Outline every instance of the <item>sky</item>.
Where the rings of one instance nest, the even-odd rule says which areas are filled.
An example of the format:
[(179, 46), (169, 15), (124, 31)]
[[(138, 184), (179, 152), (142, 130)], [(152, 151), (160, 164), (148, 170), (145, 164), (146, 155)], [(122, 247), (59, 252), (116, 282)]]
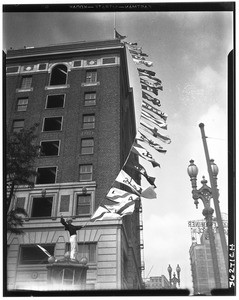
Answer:
[[(115, 17), (116, 28), (119, 33), (127, 36), (126, 41), (131, 42), (137, 42), (149, 56), (148, 59), (154, 63), (150, 70), (156, 72), (156, 76), (162, 80), (163, 88), (158, 97), (161, 101), (161, 110), (168, 115), (168, 130), (162, 133), (169, 135), (172, 141), (169, 145), (163, 145), (167, 151), (165, 155), (150, 150), (155, 159), (161, 164), (161, 168), (152, 169), (146, 164), (149, 175), (156, 177), (156, 187), (157, 199), (142, 199), (143, 212), (145, 276), (168, 276), (167, 268), (170, 263), (174, 271), (178, 263), (181, 268), (181, 287), (192, 289), (192, 281), (190, 265), (189, 250), (191, 243), (191, 235), (188, 221), (203, 219), (202, 213), (203, 205), (200, 200), (198, 209), (196, 209), (191, 193), (191, 185), (187, 170), (190, 159), (194, 160), (199, 169), (198, 180), (198, 188), (202, 187), (200, 181), (204, 175), (210, 185), (206, 162), (199, 124), (204, 122), (210, 158), (214, 159), (219, 168), (218, 185), (220, 192), (220, 211), (227, 213), (228, 190), (227, 185), (228, 176), (227, 153), (227, 56), (233, 48), (233, 20), (232, 12), (176, 12), (148, 11), (136, 12), (116, 12)], [(26, 46), (32, 46), (36, 47), (45, 45), (80, 41), (101, 40), (113, 38), (114, 21), (114, 12), (82, 13), (78, 12), (64, 13), (6, 13), (2, 14), (3, 22), (3, 50), (11, 48), (17, 49)], [(136, 111), (137, 127), (141, 110), (141, 91), (137, 67), (128, 54), (130, 84), (133, 88)]]

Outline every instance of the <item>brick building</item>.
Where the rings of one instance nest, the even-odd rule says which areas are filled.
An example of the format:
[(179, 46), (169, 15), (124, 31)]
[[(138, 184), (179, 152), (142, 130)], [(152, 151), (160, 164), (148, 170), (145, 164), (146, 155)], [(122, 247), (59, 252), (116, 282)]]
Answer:
[(164, 276), (166, 275), (163, 275), (159, 276), (151, 276), (145, 283), (145, 288), (148, 289), (169, 289), (171, 288), (169, 280)]
[[(33, 190), (23, 186), (18, 188), (11, 207), (19, 206), (25, 208), (29, 217), (24, 220), (24, 235), (7, 234), (7, 281), (8, 289), (46, 289), (48, 257), (35, 245), (40, 244), (57, 259), (62, 259), (69, 247), (69, 236), (60, 222), (60, 214), (73, 218), (74, 225), (87, 225), (76, 234), (79, 245), (78, 258), (87, 257), (86, 289), (142, 289), (140, 249), (142, 245), (140, 239), (140, 202), (137, 202), (135, 213), (120, 220), (98, 221), (90, 222), (90, 218), (106, 195), (127, 157), (136, 132), (133, 97), (133, 92), (129, 85), (127, 59), (125, 46), (118, 39), (92, 42), (80, 42), (35, 48), (31, 47), (8, 51), (6, 57), (6, 118), (8, 131), (18, 131), (22, 128), (28, 128), (39, 122), (37, 130), (37, 143), (42, 149), (35, 163), (37, 174), (35, 184)], [(68, 278), (73, 286), (73, 281)]]

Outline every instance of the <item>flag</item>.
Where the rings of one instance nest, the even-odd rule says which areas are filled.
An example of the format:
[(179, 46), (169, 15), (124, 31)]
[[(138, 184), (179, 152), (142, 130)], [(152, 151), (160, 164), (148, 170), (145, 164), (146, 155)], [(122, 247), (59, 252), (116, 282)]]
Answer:
[(145, 60), (145, 57), (142, 56), (137, 54), (138, 55), (134, 54), (131, 54), (132, 58), (136, 59)]
[(158, 91), (157, 88), (154, 88), (147, 85), (141, 84), (141, 88), (150, 92), (155, 93), (153, 94), (158, 95)]
[(130, 201), (126, 200), (125, 200), (121, 202), (113, 205), (108, 205), (104, 206), (112, 213), (115, 213), (119, 215), (121, 217), (126, 216), (124, 215), (129, 215), (133, 213), (135, 208), (135, 201), (131, 200)]
[(140, 174), (145, 177), (149, 184), (154, 186), (155, 187), (156, 187), (154, 183), (155, 181), (155, 177), (152, 177), (148, 176), (148, 175), (145, 168), (140, 164), (137, 162), (130, 162), (132, 163), (127, 163), (127, 167), (128, 167), (134, 170)]
[(46, 250), (46, 249), (41, 246), (37, 244), (37, 248), (38, 247), (49, 257), (53, 256)]
[(130, 46), (137, 46), (138, 45), (137, 42), (131, 43), (133, 42), (126, 42), (124, 43)]
[(171, 143), (171, 139), (167, 136), (164, 135), (159, 132), (158, 133), (158, 128), (152, 126), (141, 120), (140, 123), (141, 127), (142, 125), (143, 127), (147, 132), (151, 133), (154, 137), (158, 138), (162, 141), (168, 144)]
[(121, 39), (119, 40), (124, 39), (128, 36), (124, 36), (120, 34), (116, 31), (116, 28), (115, 30), (115, 38), (117, 39)]
[(158, 125), (159, 127), (163, 129), (167, 129), (167, 125), (165, 121), (161, 121), (160, 119), (156, 118), (152, 115), (149, 113), (142, 110), (141, 113), (141, 117), (145, 118), (146, 119), (154, 124)]
[(142, 121), (143, 121), (149, 124), (150, 125), (157, 126), (161, 129), (167, 129), (167, 125), (158, 123), (157, 121), (155, 118), (156, 121), (154, 121), (154, 119), (152, 119), (144, 115), (144, 113), (142, 110), (141, 117)]
[(158, 89), (163, 90), (163, 89), (162, 85), (158, 82), (151, 82), (145, 79), (141, 78), (140, 77), (140, 81), (141, 83), (146, 85), (150, 87)]
[(168, 116), (166, 116), (168, 115), (159, 110), (155, 108), (154, 107), (143, 100), (142, 103), (142, 110), (144, 110), (148, 112), (149, 111), (154, 113), (159, 116), (164, 120), (166, 121)]
[(147, 74), (151, 76), (155, 76), (157, 74), (153, 71), (139, 68), (137, 68), (138, 70), (139, 71)]
[(144, 60), (136, 59), (133, 58), (133, 61), (137, 64), (143, 64), (148, 67), (149, 67), (153, 66), (153, 62)]
[(155, 187), (153, 186), (148, 187), (146, 190), (145, 190), (142, 192), (141, 197), (148, 199), (154, 199), (158, 196), (157, 195), (154, 190)]
[(143, 56), (147, 57), (149, 56), (141, 51), (143, 50), (136, 50), (131, 48), (131, 50), (129, 47), (129, 53), (130, 51), (131, 55), (138, 55), (143, 57)]
[(155, 160), (149, 152), (144, 148), (140, 145), (135, 142), (134, 143), (131, 151), (136, 154), (143, 158), (144, 159), (150, 162), (151, 162), (151, 163), (153, 167), (158, 167), (156, 166), (160, 167), (160, 164), (155, 161)]
[(162, 82), (159, 78), (152, 76), (149, 75), (145, 73), (139, 71), (138, 74), (139, 72), (139, 76), (145, 76), (152, 80), (153, 80), (159, 83), (160, 84), (162, 84)]
[(114, 180), (116, 181), (126, 185), (130, 187), (132, 191), (136, 193), (139, 196), (141, 194), (142, 190), (141, 186), (136, 183), (124, 170), (121, 170), (118, 175), (116, 179)]
[(109, 213), (109, 210), (107, 209), (103, 206), (99, 206), (98, 208), (93, 215), (90, 220), (91, 221), (99, 220), (103, 217), (105, 213)]
[(112, 187), (106, 196), (109, 199), (115, 202), (117, 202), (119, 203), (126, 200), (130, 201), (134, 200), (134, 201), (139, 199), (139, 196), (125, 191), (114, 187)]
[(152, 102), (154, 105), (161, 106), (160, 101), (159, 99), (153, 97), (149, 94), (143, 91), (142, 92), (142, 96), (143, 98), (148, 100)]
[(141, 132), (139, 130), (138, 132), (135, 139), (137, 140), (135, 141), (138, 141), (143, 142), (147, 144), (153, 148), (160, 153), (165, 153), (168, 151), (164, 149), (163, 148), (163, 147), (149, 138)]
[(141, 54), (142, 52), (142, 47), (138, 47), (130, 45), (129, 44), (128, 49), (132, 51), (136, 54)]

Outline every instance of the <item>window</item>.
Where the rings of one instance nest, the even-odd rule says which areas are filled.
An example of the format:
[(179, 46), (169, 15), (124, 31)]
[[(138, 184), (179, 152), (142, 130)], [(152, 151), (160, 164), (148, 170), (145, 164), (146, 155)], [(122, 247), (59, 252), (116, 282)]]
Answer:
[(89, 114), (91, 115), (83, 115), (83, 129), (91, 129), (95, 128), (95, 115), (93, 114)]
[(10, 66), (12, 67), (7, 67), (6, 69), (6, 73), (17, 73), (19, 70), (19, 66)]
[(28, 102), (28, 98), (26, 97), (24, 98), (19, 98), (17, 102), (17, 111), (26, 111), (27, 109)]
[(77, 206), (76, 213), (77, 215), (81, 215), (90, 214), (91, 202), (91, 196), (90, 194), (84, 195), (86, 194), (81, 194), (77, 196)]
[(51, 156), (58, 155), (59, 153), (59, 141), (43, 141), (45, 142), (41, 142), (41, 150), (40, 155), (43, 156)]
[(44, 120), (43, 131), (56, 131), (61, 130), (62, 124), (62, 117), (52, 117), (48, 118), (45, 118)]
[(50, 85), (62, 85), (66, 84), (67, 80), (67, 67), (65, 65), (61, 64), (54, 66), (51, 72)]
[(38, 173), (36, 180), (36, 184), (46, 184), (55, 183), (56, 179), (56, 167), (41, 167), (37, 169), (37, 173)]
[(63, 94), (59, 94), (61, 95), (48, 95), (47, 97), (46, 104), (46, 108), (63, 108), (64, 106), (64, 97), (65, 95)]
[(19, 88), (24, 89), (30, 89), (32, 84), (32, 76), (23, 76), (21, 82), (21, 87)]
[[(47, 264), (48, 262), (48, 256), (36, 245), (25, 245), (20, 247), (20, 257), (19, 264), (29, 265), (34, 264)], [(53, 256), (54, 254), (54, 245), (49, 245), (41, 244), (41, 246), (45, 249)]]
[(90, 181), (92, 180), (92, 176), (93, 166), (91, 165), (80, 165), (80, 169), (79, 180), (82, 181)]
[(73, 67), (80, 67), (81, 65), (81, 60), (77, 60), (73, 62)]
[(97, 71), (95, 70), (88, 70), (90, 71), (86, 71), (86, 83), (96, 83), (97, 81)]
[(82, 139), (81, 142), (81, 154), (93, 154), (94, 150), (94, 142), (93, 138), (89, 138), (85, 139)]
[(103, 64), (114, 64), (115, 62), (115, 57), (110, 57), (108, 58), (103, 58), (102, 61)]
[(75, 271), (74, 269), (70, 269), (64, 268), (60, 273), (60, 275), (62, 279), (62, 284), (65, 285), (74, 285), (75, 277)]
[(87, 106), (97, 105), (96, 104), (96, 92), (91, 92), (89, 93), (85, 93), (84, 105)]
[(13, 132), (16, 132), (17, 133), (21, 131), (24, 127), (24, 120), (14, 120), (13, 123)]
[(38, 198), (33, 198), (32, 207), (31, 217), (51, 217), (52, 211), (53, 197), (36, 197)]
[[(91, 263), (95, 263), (96, 261), (96, 243), (85, 243), (83, 244), (79, 243), (78, 246), (78, 255), (79, 259), (83, 258), (83, 257), (87, 258), (88, 262)], [(70, 251), (70, 243), (66, 243), (66, 251)]]
[(48, 69), (47, 68), (47, 64), (46, 63), (42, 63), (38, 65), (38, 70), (41, 71)]

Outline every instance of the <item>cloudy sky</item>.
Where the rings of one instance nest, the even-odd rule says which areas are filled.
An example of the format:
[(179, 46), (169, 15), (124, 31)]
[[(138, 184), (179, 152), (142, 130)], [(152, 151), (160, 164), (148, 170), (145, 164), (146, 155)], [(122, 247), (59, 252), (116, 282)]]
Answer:
[[(209, 180), (199, 124), (204, 122), (210, 157), (214, 159), (219, 168), (218, 183), (220, 191), (220, 207), (222, 212), (227, 212), (227, 56), (233, 47), (232, 12), (180, 12), (176, 11), (164, 12), (159, 10), (154, 12), (147, 11), (137, 12), (116, 12), (115, 17), (117, 31), (124, 35), (128, 35), (126, 41), (137, 42), (149, 56), (154, 65), (150, 68), (162, 80), (164, 89), (159, 95), (162, 111), (168, 114), (168, 129), (165, 133), (169, 135), (172, 140), (171, 144), (164, 146), (168, 151), (164, 156), (150, 151), (162, 166), (156, 170), (148, 169), (150, 174), (156, 176), (157, 193), (158, 197), (154, 200), (143, 200), (144, 241), (145, 245), (144, 254), (146, 268), (145, 275), (154, 276), (167, 275), (168, 263), (175, 270), (178, 263), (181, 268), (181, 288), (192, 288), (189, 252), (191, 237), (188, 221), (202, 219), (203, 204), (200, 202), (197, 210), (191, 196), (191, 185), (187, 172), (190, 159), (194, 159), (199, 169), (198, 188), (203, 175)], [(78, 12), (64, 13), (50, 12), (52, 13), (3, 13), (3, 48), (8, 50), (11, 46), (15, 49), (25, 46), (40, 46), (70, 42), (109, 39), (113, 38), (114, 18), (114, 13), (109, 12), (83, 13)], [(137, 120), (139, 120), (141, 104), (141, 91), (136, 66), (128, 55), (130, 82), (134, 90)]]

